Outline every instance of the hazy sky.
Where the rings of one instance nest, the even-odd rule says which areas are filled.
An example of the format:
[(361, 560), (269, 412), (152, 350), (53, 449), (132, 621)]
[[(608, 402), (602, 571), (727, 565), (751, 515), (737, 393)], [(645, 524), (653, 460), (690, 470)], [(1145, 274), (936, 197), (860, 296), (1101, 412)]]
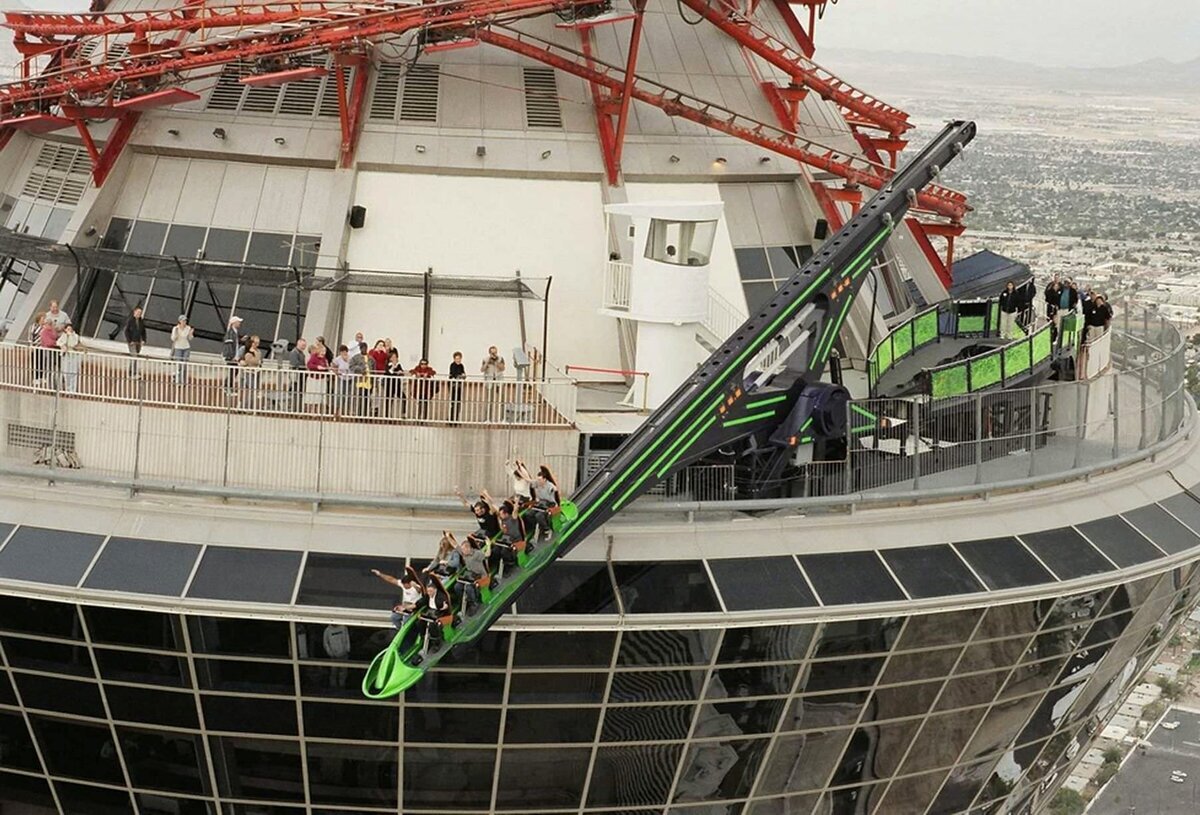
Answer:
[(835, 6), (830, 4), (816, 31), (817, 57), (822, 46), (864, 48), (950, 54), (999, 56), (1036, 64), (1092, 67), (1124, 65), (1160, 56), (1177, 62), (1200, 57), (1200, 0), (1154, 0), (1145, 3), (1126, 0), (842, 0)]

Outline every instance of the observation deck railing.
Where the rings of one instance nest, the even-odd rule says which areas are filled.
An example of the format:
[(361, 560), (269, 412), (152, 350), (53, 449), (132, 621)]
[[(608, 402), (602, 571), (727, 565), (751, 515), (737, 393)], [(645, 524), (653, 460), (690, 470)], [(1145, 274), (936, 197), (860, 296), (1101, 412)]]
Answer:
[[(451, 425), (445, 393), (429, 402), (429, 418), (300, 412), (286, 407), (304, 396), (263, 381), (278, 372), (260, 368), (260, 387), (249, 388), (244, 380), (228, 388), (229, 367), (191, 364), (188, 377), (211, 403), (173, 399), (178, 363), (115, 355), (86, 354), (73, 391), (65, 358), (35, 386), (32, 348), (0, 344), (0, 419), (6, 444), (0, 452), (0, 472), (55, 481), (92, 483), (143, 490), (357, 506), (454, 510), (453, 489), (508, 491), (504, 462), (516, 455), (531, 464), (548, 463), (568, 493), (595, 462), (579, 455), (578, 434), (566, 430), (564, 410), (533, 406), (533, 416), (550, 415), (546, 421), (521, 423), (504, 414), (503, 392), (521, 388), (546, 400), (546, 383), (501, 383), (493, 403), (483, 382), (469, 382), (479, 395), (464, 400), (459, 426)], [(869, 500), (917, 500), (963, 490), (985, 491), (993, 484), (1008, 489), (1120, 466), (1151, 454), (1172, 440), (1188, 418), (1183, 340), (1173, 325), (1150, 316), (1124, 313), (1110, 332), (1110, 372), (1077, 382), (1054, 382), (1019, 390), (993, 390), (953, 396), (854, 400), (848, 405), (849, 451), (841, 460), (814, 462), (794, 473), (781, 500), (731, 501), (736, 461), (692, 469), (674, 478), (654, 500), (634, 505), (634, 510), (735, 512), (739, 509), (838, 506)], [(129, 377), (135, 361), (139, 379)]]

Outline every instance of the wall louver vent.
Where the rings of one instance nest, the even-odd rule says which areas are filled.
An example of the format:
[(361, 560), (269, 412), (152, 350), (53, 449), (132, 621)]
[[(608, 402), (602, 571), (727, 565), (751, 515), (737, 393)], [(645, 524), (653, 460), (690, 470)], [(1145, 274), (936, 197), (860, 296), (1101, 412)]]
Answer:
[(526, 121), (528, 127), (545, 128), (562, 128), (563, 122), (554, 69), (542, 67), (524, 67), (523, 71), (525, 98)]
[(90, 178), (90, 164), (83, 148), (47, 142), (41, 145), (38, 155), (21, 191), (22, 196), (49, 203), (72, 206), (78, 203), (88, 185)]
[(440, 73), (438, 65), (412, 65), (404, 76), (403, 83), (403, 94), (400, 107), (400, 122), (417, 122), (436, 123), (438, 115), (440, 84)]
[[(303, 116), (338, 116), (336, 73), (331, 69), (327, 75), (269, 87), (255, 87), (242, 85), (238, 80), (253, 73), (250, 63), (234, 62), (224, 67), (206, 103), (206, 110)], [(293, 67), (330, 67), (329, 57), (309, 56), (296, 59)]]

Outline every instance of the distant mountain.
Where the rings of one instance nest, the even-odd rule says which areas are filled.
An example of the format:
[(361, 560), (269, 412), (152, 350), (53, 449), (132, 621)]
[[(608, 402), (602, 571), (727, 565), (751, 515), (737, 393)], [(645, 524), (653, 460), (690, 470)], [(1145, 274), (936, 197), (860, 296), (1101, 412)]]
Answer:
[(853, 82), (852, 76), (860, 76), (867, 86), (937, 84), (957, 82), (995, 86), (1017, 86), (1048, 90), (1126, 93), (1130, 92), (1193, 96), (1200, 96), (1200, 57), (1180, 63), (1158, 58), (1120, 67), (1090, 68), (1049, 67), (996, 57), (971, 57), (956, 55), (842, 48), (818, 48), (816, 59), (839, 75)]

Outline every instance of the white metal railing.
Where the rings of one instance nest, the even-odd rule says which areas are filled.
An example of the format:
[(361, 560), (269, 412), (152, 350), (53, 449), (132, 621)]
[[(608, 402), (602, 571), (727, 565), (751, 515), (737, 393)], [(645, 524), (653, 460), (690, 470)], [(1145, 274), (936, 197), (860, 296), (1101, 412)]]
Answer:
[(574, 427), (576, 402), (574, 381), (562, 378), (539, 381), (487, 380), (477, 377), (454, 379), (444, 376), (429, 377), (350, 374), (296, 370), (268, 363), (258, 367), (166, 360), (90, 351), (65, 352), (0, 342), (0, 386), (110, 401), (259, 414), (266, 413), (305, 417), (331, 417), (368, 422), (395, 422), (446, 425), (514, 425), (549, 428)]
[(1089, 333), (1089, 340), (1081, 345), (1077, 367), (1077, 374), (1079, 379), (1092, 380), (1109, 369), (1111, 362), (1112, 329), (1106, 329), (1098, 336), (1090, 336), (1100, 329), (1092, 328)]
[(733, 304), (714, 290), (709, 287), (707, 302), (706, 314), (703, 326), (721, 342), (731, 336), (746, 320), (746, 316)]
[(628, 310), (630, 306), (631, 276), (632, 264), (618, 261), (607, 261), (605, 267), (603, 308), (619, 310)]

